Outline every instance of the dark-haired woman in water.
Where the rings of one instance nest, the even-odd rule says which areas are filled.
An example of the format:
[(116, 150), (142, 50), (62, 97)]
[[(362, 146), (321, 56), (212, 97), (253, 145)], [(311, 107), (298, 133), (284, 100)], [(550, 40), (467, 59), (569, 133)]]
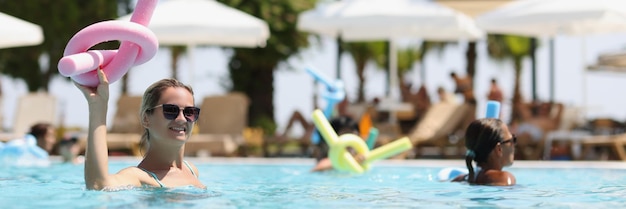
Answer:
[[(482, 185), (506, 186), (516, 184), (516, 180), (513, 174), (502, 169), (513, 164), (514, 159), (515, 147), (517, 140), (515, 136), (510, 132), (508, 127), (505, 123), (498, 119), (490, 118), (484, 118), (473, 121), (468, 127), (465, 136), (465, 146), (467, 150), (465, 159), (469, 174), (464, 174), (457, 177), (452, 181), (466, 181), (471, 184)], [(477, 167), (475, 170), (472, 162), (476, 162)]]

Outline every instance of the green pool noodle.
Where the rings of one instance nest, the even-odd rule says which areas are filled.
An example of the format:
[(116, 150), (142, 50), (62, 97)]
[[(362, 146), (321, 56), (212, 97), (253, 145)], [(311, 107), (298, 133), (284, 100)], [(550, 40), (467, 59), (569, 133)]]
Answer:
[(395, 155), (412, 148), (412, 144), (407, 136), (392, 142), (379, 147), (369, 152), (365, 157), (365, 164), (371, 163), (377, 160), (384, 159)]
[(367, 140), (366, 139), (366, 143), (368, 147), (370, 150), (374, 149), (375, 143), (377, 139), (379, 132), (377, 128), (371, 127), (373, 128), (370, 128)]

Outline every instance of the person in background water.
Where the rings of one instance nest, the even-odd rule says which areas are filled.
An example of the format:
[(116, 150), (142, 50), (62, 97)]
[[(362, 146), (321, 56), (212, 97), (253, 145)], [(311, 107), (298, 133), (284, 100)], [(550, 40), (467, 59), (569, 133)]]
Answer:
[[(348, 116), (339, 116), (334, 118), (329, 122), (335, 132), (340, 136), (343, 134), (348, 134), (348, 133), (352, 134), (359, 135), (359, 129), (358, 122), (354, 120)], [(316, 166), (312, 170), (312, 172), (331, 170), (333, 169), (332, 164), (328, 156), (329, 147), (325, 140), (322, 139), (318, 145), (320, 152), (317, 157), (317, 162)], [(360, 163), (363, 159), (357, 155), (356, 158)]]
[(60, 142), (59, 140), (58, 145), (57, 147), (58, 153), (62, 158), (63, 162), (70, 163), (78, 164), (84, 162), (84, 156), (80, 155), (81, 151), (81, 147), (78, 142), (78, 138), (76, 137), (69, 137), (67, 138), (63, 138)]
[(31, 126), (29, 133), (35, 137), (37, 141), (37, 146), (38, 146), (50, 154), (52, 154), (53, 151), (56, 143), (57, 142), (56, 137), (56, 130), (51, 124), (43, 122), (39, 122)]
[[(499, 119), (491, 118), (484, 118), (473, 121), (468, 127), (465, 136), (465, 145), (467, 152), (465, 160), (469, 173), (460, 175), (452, 181), (466, 181), (471, 184), (482, 185), (505, 186), (516, 185), (516, 180), (513, 174), (502, 169), (513, 164), (514, 159), (515, 147), (517, 140), (515, 136), (511, 134), (506, 124)], [(474, 170), (473, 162), (476, 162), (478, 170)]]
[(116, 190), (131, 187), (151, 186), (156, 187), (170, 187), (191, 186), (203, 189), (207, 188), (198, 179), (198, 169), (192, 164), (183, 159), (185, 144), (192, 132), (193, 127), (199, 116), (200, 109), (195, 106), (192, 88), (174, 79), (162, 79), (149, 86), (144, 93), (139, 114), (141, 123), (144, 128), (141, 144), (146, 144), (146, 152), (141, 162), (136, 166), (127, 167), (115, 174), (109, 174), (106, 120), (109, 96), (109, 83), (103, 71), (99, 68), (98, 73), (100, 84), (96, 87), (89, 87), (74, 83), (84, 95), (89, 106), (89, 124), (85, 163), (85, 183), (88, 190)]
[(77, 138), (71, 138), (63, 139), (57, 142), (56, 135), (56, 128), (52, 124), (43, 122), (39, 122), (31, 126), (29, 133), (35, 137), (37, 141), (37, 145), (46, 151), (49, 155), (58, 154), (62, 157), (63, 162), (78, 163), (84, 162), (82, 156), (79, 156), (80, 152), (80, 147), (77, 142)]

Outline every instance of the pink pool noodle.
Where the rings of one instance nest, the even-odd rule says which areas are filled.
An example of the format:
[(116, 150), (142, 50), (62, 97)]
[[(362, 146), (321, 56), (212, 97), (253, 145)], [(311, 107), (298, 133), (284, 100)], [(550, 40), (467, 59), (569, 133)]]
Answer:
[[(64, 57), (60, 59), (58, 66), (60, 74), (67, 77), (71, 77), (74, 81), (82, 85), (89, 86), (97, 86), (99, 83), (96, 70), (101, 67), (107, 76), (109, 83), (112, 83), (120, 79), (133, 66), (142, 64), (150, 60), (156, 54), (158, 47), (158, 41), (155, 34), (147, 28), (151, 17), (158, 0), (139, 0), (129, 22), (112, 20), (96, 23), (84, 28), (73, 36), (66, 46), (64, 53)], [(121, 44), (118, 50), (87, 50), (99, 43), (112, 40), (120, 40)]]

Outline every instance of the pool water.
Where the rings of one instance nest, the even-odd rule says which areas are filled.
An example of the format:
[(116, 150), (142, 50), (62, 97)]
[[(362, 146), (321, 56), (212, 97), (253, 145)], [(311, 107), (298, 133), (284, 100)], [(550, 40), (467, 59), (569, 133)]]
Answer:
[[(171, 189), (151, 188), (134, 188), (114, 192), (90, 191), (85, 189), (83, 177), (83, 165), (76, 165), (55, 163), (45, 168), (0, 167), (0, 203), (3, 208), (527, 208), (531, 207), (552, 208), (626, 208), (626, 170), (621, 166), (617, 168), (579, 168), (572, 166), (554, 168), (548, 164), (534, 168), (529, 166), (507, 168), (517, 177), (517, 185), (506, 187), (472, 186), (461, 183), (438, 182), (435, 177), (444, 164), (413, 161), (386, 163), (387, 161), (376, 163), (372, 170), (362, 175), (355, 175), (336, 172), (310, 173), (314, 160), (287, 161), (259, 160), (252, 163), (244, 160), (206, 161), (187, 159), (198, 166), (201, 181), (208, 186), (207, 190), (184, 187)], [(111, 161), (110, 170), (115, 172), (125, 167), (136, 165), (138, 160)]]

